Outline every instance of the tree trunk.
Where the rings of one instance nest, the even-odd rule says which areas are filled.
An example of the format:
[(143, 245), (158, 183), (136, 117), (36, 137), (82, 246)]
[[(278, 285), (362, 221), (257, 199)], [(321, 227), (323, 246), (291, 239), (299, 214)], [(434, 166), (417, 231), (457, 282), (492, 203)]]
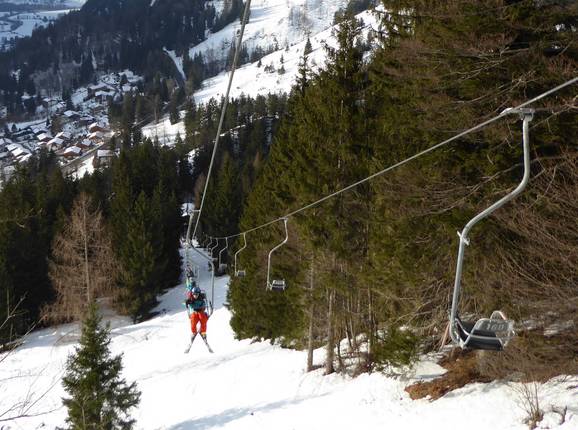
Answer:
[(314, 344), (313, 340), (314, 326), (314, 305), (315, 304), (311, 303), (309, 311), (309, 317), (310, 319), (308, 333), (307, 361), (307, 372), (313, 371), (313, 356)]
[[(313, 354), (314, 344), (313, 340), (314, 332), (314, 302), (313, 298), (314, 297), (310, 297), (311, 302), (309, 310), (309, 320), (308, 336), (307, 359), (307, 372), (313, 371)], [(310, 286), (311, 296), (313, 291), (314, 285), (314, 259), (313, 255), (311, 260), (310, 281)]]
[(335, 372), (333, 363), (335, 353), (334, 350), (335, 340), (333, 316), (334, 309), (335, 291), (334, 289), (331, 289), (329, 293), (327, 323), (328, 323), (327, 330), (327, 338), (325, 372), (325, 374), (330, 374)]
[(91, 303), (90, 278), (89, 270), (90, 266), (89, 261), (88, 246), (89, 248), (88, 239), (88, 228), (86, 216), (87, 216), (87, 201), (83, 199), (80, 203), (82, 206), (82, 212), (83, 220), (82, 229), (81, 233), (83, 237), (84, 247), (84, 261), (86, 282), (86, 286), (87, 304)]
[(373, 302), (372, 298), (371, 289), (368, 288), (368, 347), (367, 345), (368, 351), (368, 361), (371, 362), (373, 342), (374, 341), (375, 329), (373, 310)]

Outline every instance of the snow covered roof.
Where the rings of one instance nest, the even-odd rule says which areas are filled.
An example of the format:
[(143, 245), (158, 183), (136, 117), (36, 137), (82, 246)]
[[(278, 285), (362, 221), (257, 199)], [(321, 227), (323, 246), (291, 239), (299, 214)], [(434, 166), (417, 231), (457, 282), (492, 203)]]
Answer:
[(97, 91), (99, 90), (108, 88), (108, 85), (107, 85), (103, 83), (97, 83), (99, 84), (95, 84), (88, 86), (88, 89), (93, 91)]
[(31, 158), (33, 154), (27, 153), (26, 154), (19, 156), (18, 159), (19, 162), (24, 162)]
[(18, 149), (20, 149), (23, 147), (19, 144), (14, 143), (10, 144), (9, 144), (5, 147), (9, 150), (7, 151), (13, 152)]
[(90, 140), (86, 139), (83, 139), (82, 141), (78, 143), (78, 145), (86, 147), (89, 147), (93, 145), (93, 144)]
[(97, 132), (90, 133), (88, 136), (89, 139), (98, 139), (103, 137), (103, 133), (99, 131), (95, 131)]
[(49, 133), (42, 133), (37, 136), (37, 137), (39, 141), (47, 141), (53, 138), (52, 137)]
[(80, 114), (78, 112), (70, 110), (67, 110), (62, 114), (69, 118), (73, 117), (74, 116), (79, 116)]
[(57, 138), (65, 139), (66, 140), (71, 138), (71, 134), (67, 132), (63, 131), (57, 134), (56, 137)]
[(80, 155), (82, 152), (81, 148), (80, 148), (76, 146), (72, 146), (67, 148), (66, 148), (63, 153), (63, 155)]
[(110, 97), (114, 96), (115, 92), (113, 91), (98, 91), (95, 93), (95, 97), (102, 97), (100, 96), (107, 97), (111, 96)]
[(11, 151), (13, 156), (15, 157), (19, 157), (28, 154), (30, 154), (31, 153), (22, 147), (21, 147)]
[(64, 142), (64, 140), (58, 137), (56, 137), (54, 138), (47, 143), (51, 145), (55, 145), (59, 146), (63, 144)]
[(110, 150), (97, 150), (97, 157), (101, 158), (108, 157), (112, 157), (115, 155), (114, 151)]

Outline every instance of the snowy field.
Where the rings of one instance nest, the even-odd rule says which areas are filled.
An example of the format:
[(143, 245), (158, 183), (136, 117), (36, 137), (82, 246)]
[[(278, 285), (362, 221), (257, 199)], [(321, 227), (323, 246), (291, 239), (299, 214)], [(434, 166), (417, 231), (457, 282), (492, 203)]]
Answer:
[[(183, 304), (184, 288), (181, 284), (160, 297), (159, 316), (134, 326), (126, 319), (108, 315), (113, 324), (111, 349), (114, 354), (124, 353), (124, 377), (129, 381), (136, 381), (142, 393), (140, 406), (134, 412), (138, 429), (190, 430), (213, 429), (259, 430), (328, 429), (411, 429), (476, 430), (525, 429), (523, 408), (517, 392), (504, 383), (470, 384), (433, 402), (426, 400), (411, 401), (404, 387), (417, 380), (427, 380), (443, 374), (444, 370), (427, 357), (420, 362), (413, 373), (394, 378), (378, 374), (365, 374), (353, 379), (339, 375), (323, 376), (323, 370), (305, 373), (306, 352), (284, 349), (266, 342), (237, 341), (229, 325), (231, 314), (224, 306), (228, 277), (221, 277), (215, 283), (215, 312), (209, 321), (208, 339), (216, 353), (210, 354), (198, 338), (188, 355), (183, 353), (189, 338), (189, 324)], [(32, 333), (22, 346), (0, 363), (0, 414), (16, 403), (26, 400), (28, 404), (0, 417), (2, 421), (14, 414), (23, 413), (31, 417), (0, 422), (1, 430), (53, 429), (64, 424), (66, 413), (60, 402), (64, 392), (60, 384), (67, 356), (73, 351), (79, 332), (77, 325), (65, 325)], [(559, 425), (559, 416), (549, 411), (539, 427), (562, 430), (578, 429), (578, 377), (573, 377), (560, 384), (553, 381), (540, 387), (541, 407), (548, 412), (552, 406), (568, 406), (565, 424)], [(200, 282), (210, 298), (210, 275), (203, 260), (196, 255), (195, 261), (201, 267)], [(315, 353), (315, 362), (321, 365), (324, 353), (320, 350)]]
[[(20, 38), (32, 35), (33, 30), (37, 28), (47, 26), (50, 22), (55, 20), (59, 17), (69, 12), (74, 9), (64, 9), (60, 10), (42, 11), (32, 12), (28, 12), (16, 14), (10, 14), (4, 13), (2, 19), (0, 22), (0, 45), (4, 45), (8, 40)], [(11, 24), (15, 22), (19, 24), (13, 29)]]
[[(154, 141), (158, 140), (159, 144), (164, 145), (170, 145), (174, 144), (178, 135), (184, 140), (186, 134), (184, 120), (174, 124), (171, 124), (168, 114), (160, 119), (158, 123), (150, 123), (142, 128), (142, 133), (144, 137), (148, 137)], [(180, 117), (184, 119), (185, 111), (180, 111)]]

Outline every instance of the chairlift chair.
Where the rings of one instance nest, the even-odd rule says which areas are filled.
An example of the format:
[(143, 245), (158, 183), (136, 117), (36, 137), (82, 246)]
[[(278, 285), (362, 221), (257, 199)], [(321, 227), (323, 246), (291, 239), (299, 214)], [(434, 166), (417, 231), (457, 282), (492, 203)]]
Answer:
[(457, 264), (450, 316), (450, 335), (453, 341), (462, 348), (484, 350), (501, 351), (515, 335), (514, 328), (514, 321), (509, 319), (500, 311), (494, 311), (489, 318), (482, 318), (475, 321), (466, 321), (461, 319), (458, 314), (458, 310), (465, 246), (469, 244), (468, 233), (475, 224), (499, 208), (522, 192), (528, 182), (530, 173), (529, 128), (529, 123), (532, 119), (534, 110), (530, 109), (508, 109), (502, 113), (519, 113), (523, 121), (523, 146), (524, 172), (522, 180), (514, 190), (471, 219), (459, 234), (459, 246)]
[(225, 274), (225, 273), (227, 269), (227, 264), (222, 262), (222, 253), (228, 249), (228, 238), (225, 238), (226, 244), (226, 246), (219, 251), (218, 264), (218, 272), (220, 275)]
[(202, 242), (201, 248), (207, 249), (208, 245), (212, 239), (205, 235), (205, 237)]
[(214, 250), (218, 247), (219, 243), (219, 239), (217, 238), (215, 238), (216, 242), (210, 249), (209, 254), (211, 258), (212, 258), (215, 263), (217, 259), (214, 255), (216, 255), (215, 254)]
[(209, 237), (209, 242), (205, 248), (210, 255), (211, 252), (212, 245), (213, 239), (213, 237)]
[(286, 234), (284, 240), (273, 248), (268, 255), (267, 278), (267, 289), (274, 291), (284, 291), (287, 287), (285, 279), (274, 279), (270, 282), (271, 262), (271, 257), (272, 253), (282, 246), (288, 241), (288, 237), (287, 218), (283, 218), (285, 231)]
[(243, 233), (244, 245), (244, 246), (239, 249), (234, 255), (234, 275), (237, 277), (245, 277), (246, 275), (246, 271), (242, 269), (237, 269), (237, 255), (243, 250), (247, 247), (246, 237), (246, 233)]

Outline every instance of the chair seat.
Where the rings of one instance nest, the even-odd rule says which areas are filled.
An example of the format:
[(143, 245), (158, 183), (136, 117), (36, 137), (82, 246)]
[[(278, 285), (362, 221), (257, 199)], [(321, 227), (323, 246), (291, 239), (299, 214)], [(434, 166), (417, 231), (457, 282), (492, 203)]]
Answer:
[[(456, 318), (458, 333), (462, 342), (466, 342), (464, 346), (471, 349), (486, 350), (499, 351), (503, 350), (503, 345), (499, 338), (497, 337), (495, 332), (486, 330), (474, 329), (476, 322), (463, 321), (457, 317)], [(471, 334), (471, 337), (468, 339)]]

